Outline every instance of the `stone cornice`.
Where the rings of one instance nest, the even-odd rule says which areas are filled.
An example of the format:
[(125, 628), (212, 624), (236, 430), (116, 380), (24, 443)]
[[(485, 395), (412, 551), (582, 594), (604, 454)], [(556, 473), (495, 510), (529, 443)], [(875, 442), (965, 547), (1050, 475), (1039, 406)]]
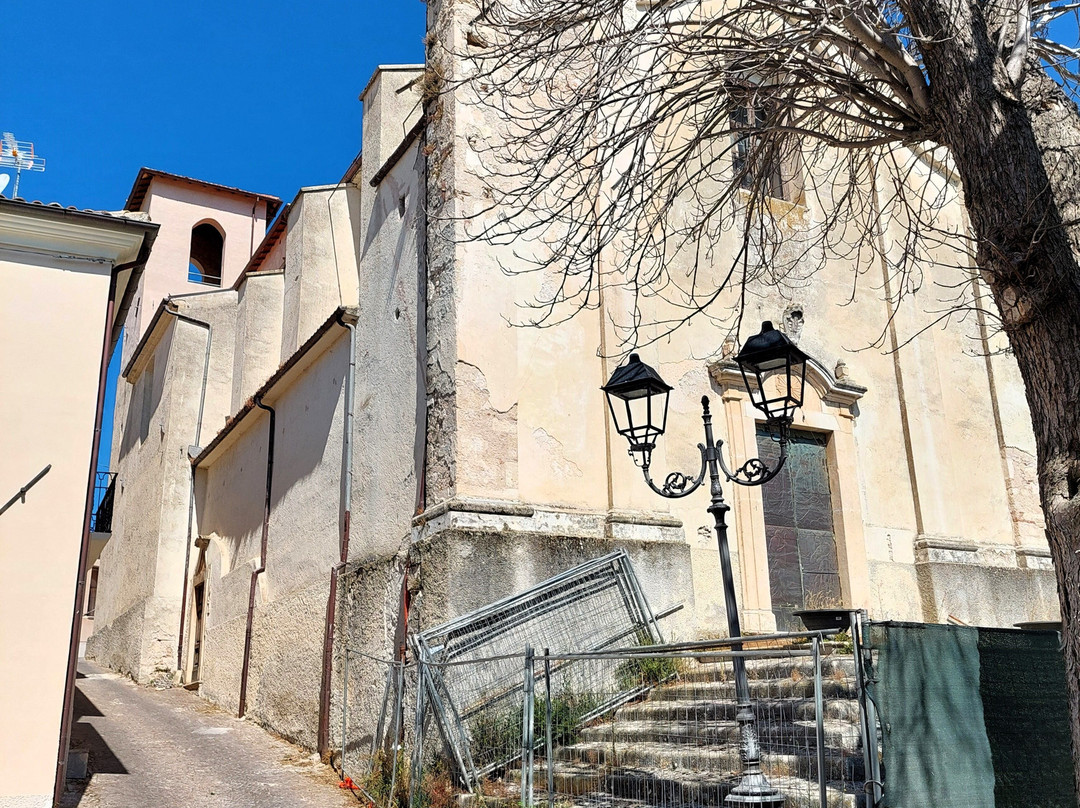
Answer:
[[(850, 382), (836, 379), (827, 369), (814, 359), (810, 359), (807, 364), (806, 378), (824, 402), (844, 406), (850, 406), (858, 401), (867, 392), (867, 388)], [(731, 359), (723, 359), (709, 363), (708, 368), (711, 378), (723, 389), (745, 389), (743, 377), (735, 361)]]

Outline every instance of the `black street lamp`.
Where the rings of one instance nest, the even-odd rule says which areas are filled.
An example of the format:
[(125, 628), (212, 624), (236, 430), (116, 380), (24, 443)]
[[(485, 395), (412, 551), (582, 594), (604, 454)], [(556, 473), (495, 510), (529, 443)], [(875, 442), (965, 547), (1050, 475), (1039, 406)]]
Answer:
[[(616, 370), (604, 388), (617, 431), (628, 439), (630, 455), (642, 470), (646, 482), (653, 491), (667, 498), (682, 498), (697, 490), (709, 473), (711, 500), (708, 512), (713, 515), (717, 535), (730, 637), (741, 637), (725, 518), (730, 507), (723, 499), (720, 475), (736, 485), (758, 486), (774, 478), (786, 462), (789, 433), (795, 410), (802, 405), (807, 356), (770, 322), (764, 322), (760, 333), (748, 339), (736, 358), (753, 405), (765, 415), (766, 423), (779, 432), (780, 456), (772, 470), (759, 458), (750, 459), (733, 472), (726, 466), (721, 451), (723, 441), (714, 439), (708, 396), (702, 396), (705, 443), (698, 445), (701, 455), (701, 469), (694, 479), (678, 471), (668, 474), (661, 488), (650, 478), (651, 453), (666, 428), (669, 392), (674, 389), (636, 354), (631, 354), (627, 363)], [(733, 658), (743, 771), (741, 780), (724, 801), (731, 806), (753, 805), (782, 808), (784, 800), (779, 791), (770, 785), (760, 768), (760, 746), (751, 702), (744, 657)]]

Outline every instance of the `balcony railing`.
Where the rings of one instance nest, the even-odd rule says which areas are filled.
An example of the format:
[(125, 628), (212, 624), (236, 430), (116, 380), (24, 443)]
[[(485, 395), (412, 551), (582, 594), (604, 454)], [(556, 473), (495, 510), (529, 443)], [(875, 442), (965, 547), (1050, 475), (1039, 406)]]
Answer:
[(99, 533), (111, 532), (116, 472), (96, 472), (91, 521), (91, 531)]

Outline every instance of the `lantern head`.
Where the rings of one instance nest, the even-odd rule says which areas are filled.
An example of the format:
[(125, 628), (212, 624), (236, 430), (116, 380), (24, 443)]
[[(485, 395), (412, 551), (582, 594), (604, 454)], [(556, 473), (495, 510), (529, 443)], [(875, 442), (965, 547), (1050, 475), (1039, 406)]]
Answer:
[(629, 451), (637, 463), (639, 455), (643, 464), (647, 465), (656, 440), (665, 432), (669, 393), (673, 388), (660, 377), (656, 370), (642, 362), (638, 354), (632, 353), (626, 363), (615, 370), (606, 385), (601, 388), (606, 394), (612, 416), (618, 433), (626, 437), (630, 445)]
[(763, 413), (770, 424), (788, 425), (792, 423), (795, 412), (803, 403), (806, 367), (808, 356), (793, 343), (786, 335), (774, 328), (770, 321), (762, 322), (761, 333), (748, 338), (736, 358), (753, 406)]

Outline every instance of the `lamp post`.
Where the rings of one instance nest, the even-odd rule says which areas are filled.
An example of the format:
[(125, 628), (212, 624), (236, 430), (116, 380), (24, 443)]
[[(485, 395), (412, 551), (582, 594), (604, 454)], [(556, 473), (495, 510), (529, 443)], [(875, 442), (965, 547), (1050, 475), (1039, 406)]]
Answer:
[[(674, 389), (636, 354), (631, 354), (627, 363), (615, 370), (607, 384), (603, 386), (617, 431), (629, 441), (629, 453), (651, 489), (663, 497), (675, 499), (687, 496), (701, 487), (708, 472), (711, 496), (708, 512), (714, 516), (730, 637), (741, 637), (725, 517), (730, 508), (723, 498), (721, 478), (742, 486), (758, 486), (774, 478), (786, 462), (789, 433), (795, 410), (802, 405), (807, 355), (768, 322), (763, 322), (761, 332), (748, 339), (736, 358), (753, 405), (765, 415), (767, 424), (779, 432), (780, 455), (776, 466), (770, 469), (760, 458), (750, 459), (733, 471), (726, 466), (721, 451), (723, 441), (714, 439), (708, 396), (702, 396), (705, 442), (698, 445), (701, 455), (701, 469), (694, 479), (681, 472), (670, 472), (659, 487), (650, 476), (651, 454), (666, 428), (669, 392)], [(761, 770), (759, 741), (751, 702), (744, 657), (733, 658), (743, 774), (740, 781), (724, 801), (730, 806), (754, 805), (781, 808), (785, 800), (776, 788), (771, 786)]]

